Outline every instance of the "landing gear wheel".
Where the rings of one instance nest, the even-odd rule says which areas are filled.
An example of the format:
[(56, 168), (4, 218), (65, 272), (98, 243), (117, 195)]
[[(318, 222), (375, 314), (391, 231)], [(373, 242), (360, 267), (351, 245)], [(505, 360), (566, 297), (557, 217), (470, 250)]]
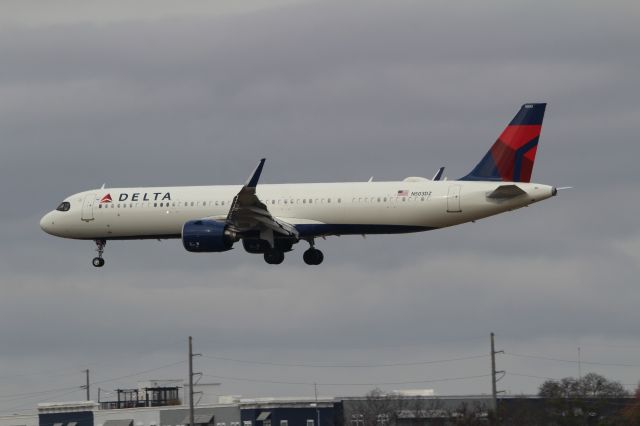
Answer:
[(310, 248), (304, 252), (303, 257), (304, 262), (309, 265), (317, 265), (321, 264), (324, 258), (322, 251), (319, 250), (314, 248)]
[(277, 249), (271, 248), (264, 253), (264, 257), (265, 261), (269, 264), (281, 264), (283, 261), (285, 256), (283, 251)]
[(97, 250), (98, 256), (92, 259), (92, 263), (94, 267), (100, 267), (104, 266), (105, 262), (103, 258), (104, 248), (106, 244), (106, 240), (95, 240), (95, 243), (97, 247), (96, 252)]

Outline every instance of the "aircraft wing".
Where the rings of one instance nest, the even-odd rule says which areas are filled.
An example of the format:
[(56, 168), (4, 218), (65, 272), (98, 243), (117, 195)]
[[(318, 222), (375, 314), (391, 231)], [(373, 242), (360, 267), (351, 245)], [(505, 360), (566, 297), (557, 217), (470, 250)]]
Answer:
[(236, 231), (240, 233), (253, 230), (258, 230), (262, 233), (269, 230), (275, 233), (296, 238), (298, 237), (298, 232), (294, 226), (286, 222), (272, 216), (265, 204), (260, 201), (256, 194), (256, 189), (265, 161), (263, 158), (239, 192), (234, 198), (230, 209), (226, 218), (226, 223)]

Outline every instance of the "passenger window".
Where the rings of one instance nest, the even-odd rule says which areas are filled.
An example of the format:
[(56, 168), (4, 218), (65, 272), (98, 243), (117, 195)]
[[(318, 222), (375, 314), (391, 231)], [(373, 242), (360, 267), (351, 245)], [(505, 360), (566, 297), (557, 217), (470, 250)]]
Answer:
[(387, 198), (385, 196), (383, 200), (385, 201), (383, 202), (387, 202)]
[(306, 204), (306, 199), (303, 199), (303, 204)]
[(331, 203), (331, 198), (328, 198), (327, 201), (329, 203)]
[(338, 198), (337, 201), (339, 203), (341, 203), (341, 198)]
[(102, 208), (102, 205), (100, 203), (99, 208)]
[(157, 203), (154, 203), (154, 207), (157, 207)]

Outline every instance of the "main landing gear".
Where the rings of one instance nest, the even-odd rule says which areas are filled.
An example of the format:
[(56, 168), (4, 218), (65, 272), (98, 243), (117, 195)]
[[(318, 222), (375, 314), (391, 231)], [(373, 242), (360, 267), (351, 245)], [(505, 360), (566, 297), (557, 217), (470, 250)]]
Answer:
[(265, 261), (269, 264), (281, 264), (284, 260), (285, 255), (283, 251), (276, 248), (269, 248), (268, 250), (264, 252), (264, 257)]
[[(319, 250), (314, 247), (314, 241), (309, 239), (310, 248), (304, 252), (303, 257), (304, 262), (308, 265), (318, 265), (322, 263), (324, 258), (323, 253)], [(264, 258), (267, 264), (281, 264), (284, 260), (285, 256), (284, 251), (278, 248), (268, 248), (264, 253)]]
[(304, 262), (308, 265), (317, 265), (321, 264), (324, 258), (322, 251), (315, 248), (313, 240), (309, 240), (310, 248), (304, 252), (303, 257)]
[(106, 240), (95, 240), (95, 241), (97, 248), (96, 250), (98, 254), (98, 256), (92, 259), (92, 263), (94, 267), (100, 267), (104, 266), (105, 262), (103, 258), (104, 248), (106, 244)]

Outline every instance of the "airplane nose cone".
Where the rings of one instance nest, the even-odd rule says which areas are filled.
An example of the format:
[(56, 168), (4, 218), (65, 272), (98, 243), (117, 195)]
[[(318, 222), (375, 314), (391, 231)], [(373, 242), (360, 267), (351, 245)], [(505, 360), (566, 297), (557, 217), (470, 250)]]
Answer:
[(54, 223), (49, 212), (45, 216), (43, 216), (40, 222), (40, 226), (43, 231), (47, 233), (52, 234), (51, 230)]

